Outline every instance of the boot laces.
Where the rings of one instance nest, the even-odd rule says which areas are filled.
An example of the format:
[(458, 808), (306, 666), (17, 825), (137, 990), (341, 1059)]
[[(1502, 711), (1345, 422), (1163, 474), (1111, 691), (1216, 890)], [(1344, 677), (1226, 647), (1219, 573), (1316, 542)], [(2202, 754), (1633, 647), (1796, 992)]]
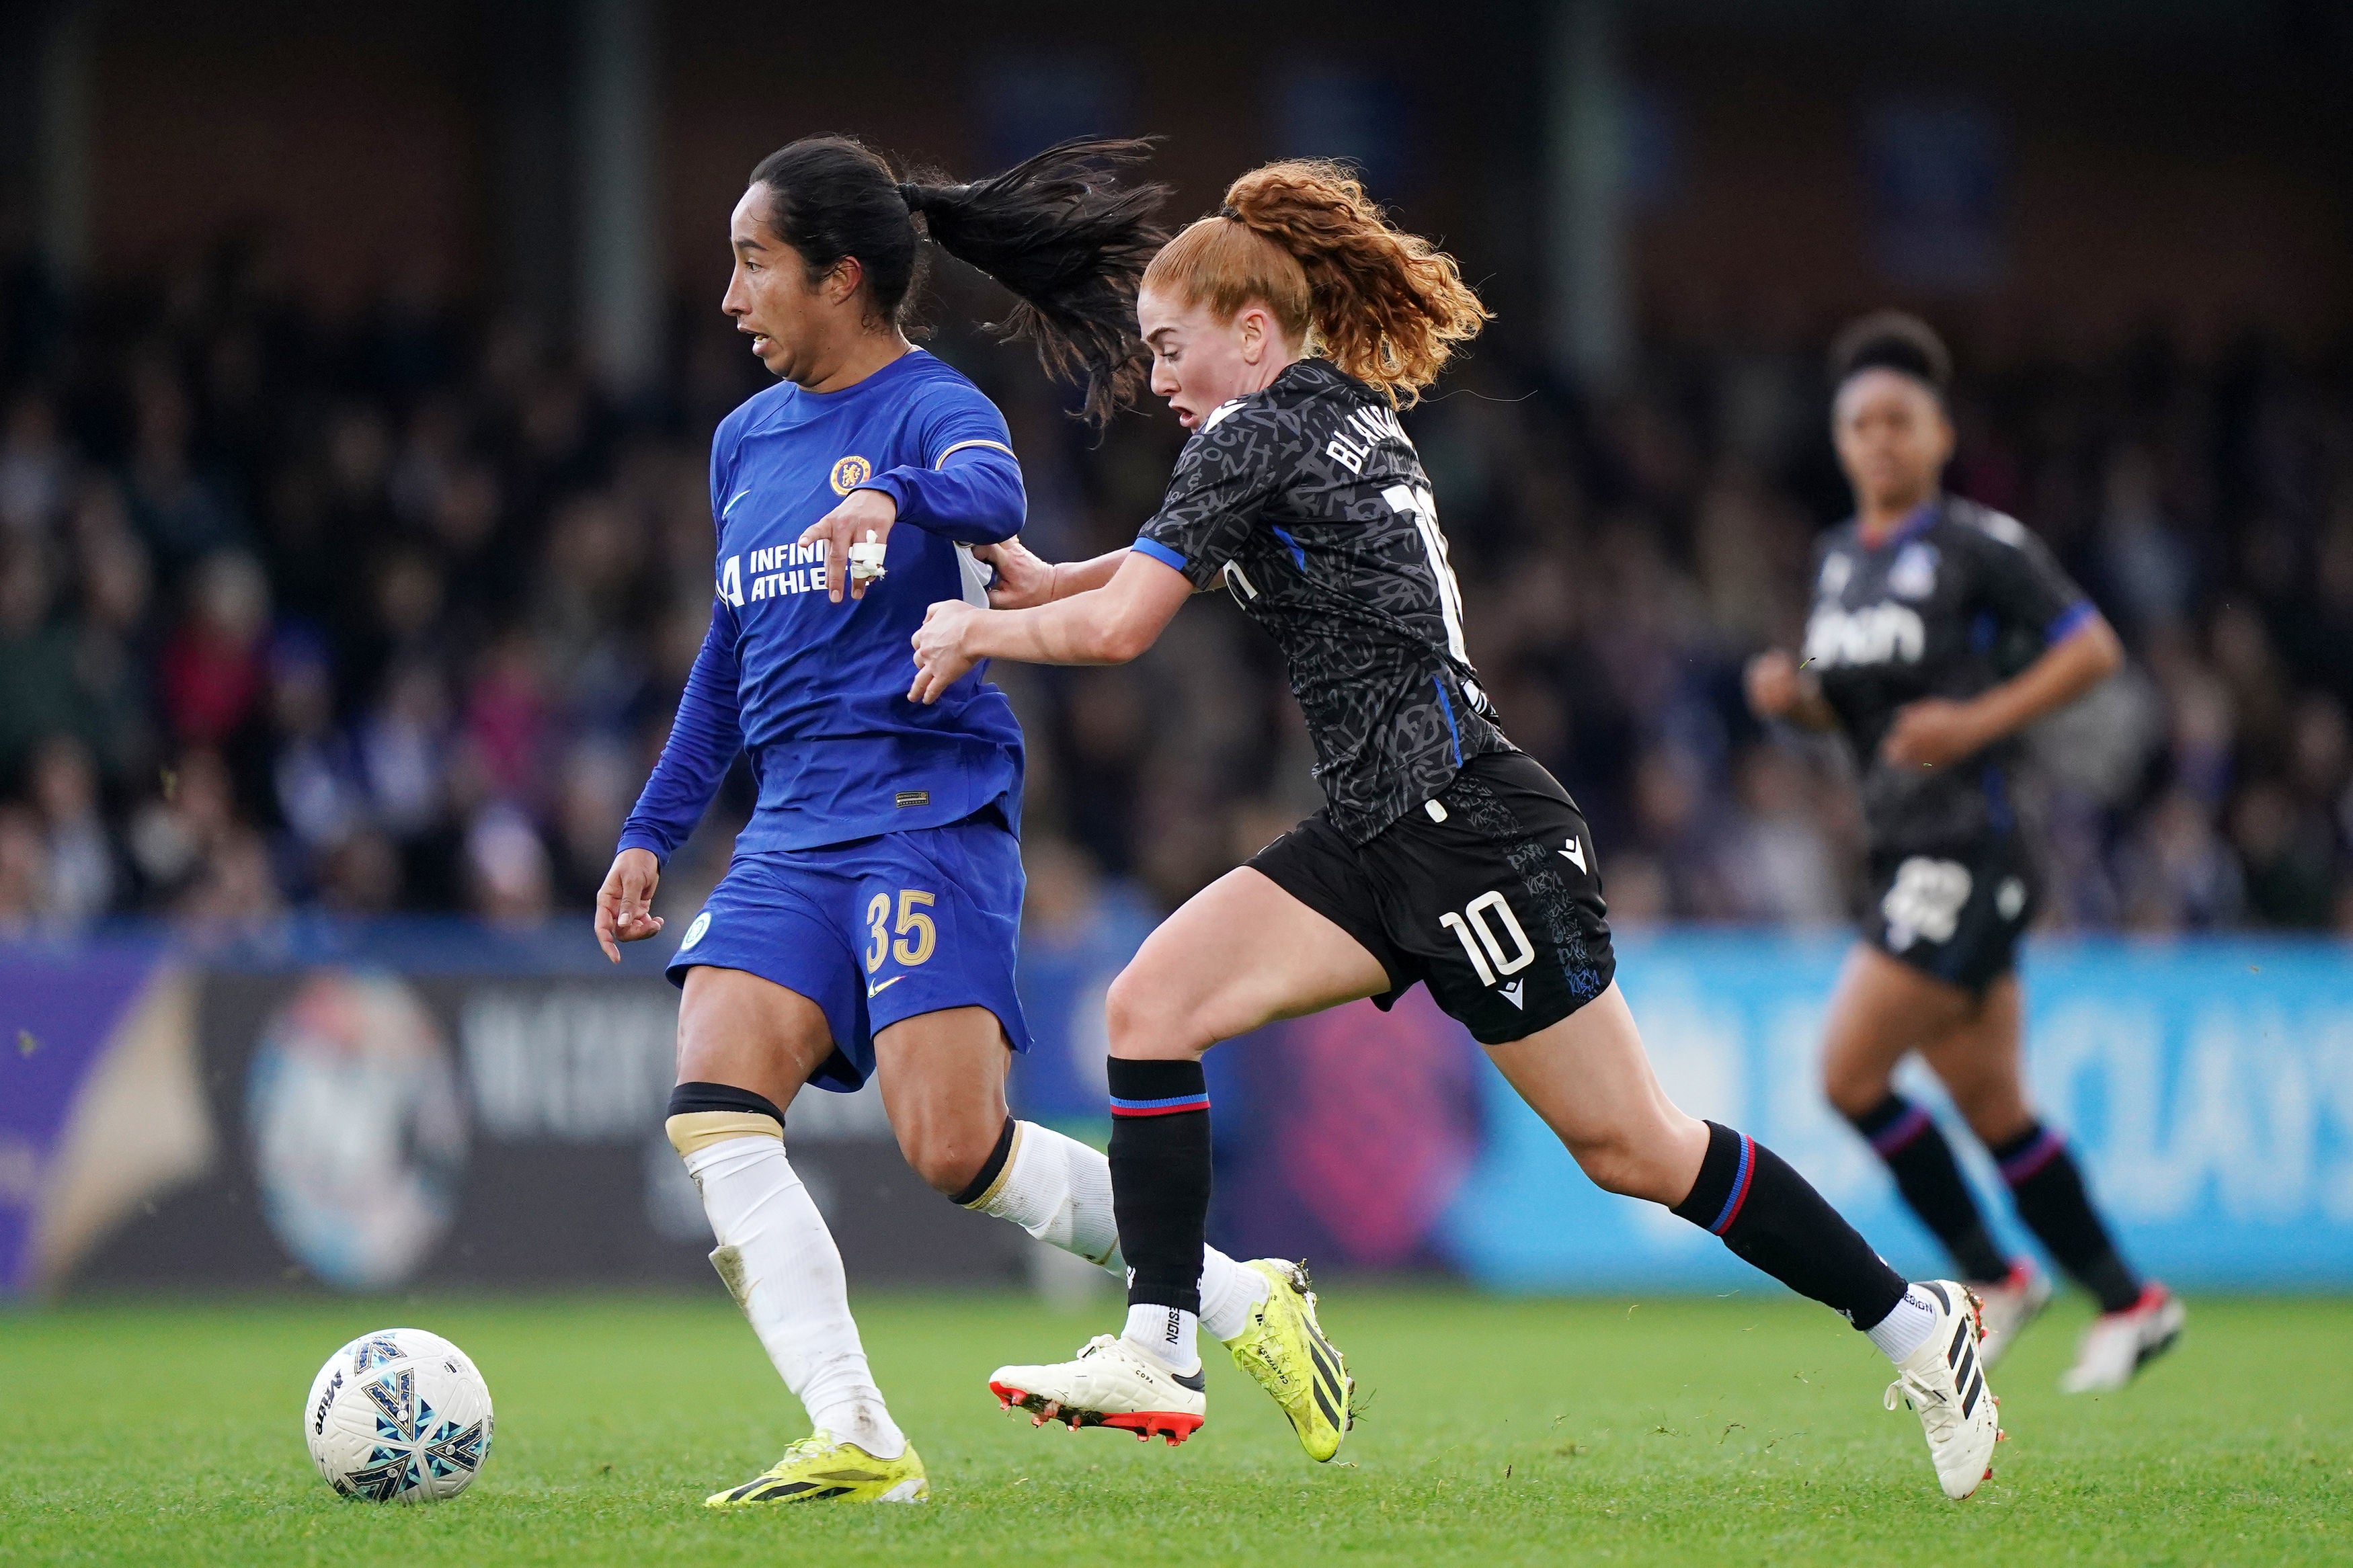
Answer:
[(779, 1470), (797, 1459), (817, 1457), (839, 1446), (838, 1441), (826, 1432), (816, 1431), (787, 1445), (773, 1469)]
[(1908, 1405), (1920, 1415), (1932, 1436), (1941, 1436), (1950, 1430), (1958, 1420), (1957, 1408), (1949, 1396), (1918, 1373), (1906, 1370), (1887, 1386), (1883, 1401), (1885, 1410), (1894, 1411), (1900, 1401)]

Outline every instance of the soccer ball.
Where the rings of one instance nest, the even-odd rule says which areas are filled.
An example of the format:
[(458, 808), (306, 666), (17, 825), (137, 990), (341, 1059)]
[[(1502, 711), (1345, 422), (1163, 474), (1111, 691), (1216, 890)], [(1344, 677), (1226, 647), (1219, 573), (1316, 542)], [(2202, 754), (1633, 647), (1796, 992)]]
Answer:
[(477, 1368), (458, 1347), (437, 1335), (412, 1328), (391, 1328), (364, 1335), (339, 1349), (318, 1373), (303, 1412), (304, 1432), (312, 1459), (326, 1480), (343, 1497), (408, 1503), (445, 1500), (467, 1489), (487, 1457), (493, 1427), (491, 1395)]

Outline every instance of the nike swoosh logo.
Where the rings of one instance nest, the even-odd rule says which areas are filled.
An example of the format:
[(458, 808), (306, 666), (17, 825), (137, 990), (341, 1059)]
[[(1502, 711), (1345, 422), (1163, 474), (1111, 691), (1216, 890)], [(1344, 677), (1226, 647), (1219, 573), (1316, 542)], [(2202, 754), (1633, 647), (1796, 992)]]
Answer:
[(907, 977), (903, 975), (898, 975), (870, 986), (867, 994), (870, 999), (878, 994), (881, 991)]
[(751, 493), (748, 489), (739, 492), (727, 502), (721, 514), (723, 521), (731, 514), (735, 505)]

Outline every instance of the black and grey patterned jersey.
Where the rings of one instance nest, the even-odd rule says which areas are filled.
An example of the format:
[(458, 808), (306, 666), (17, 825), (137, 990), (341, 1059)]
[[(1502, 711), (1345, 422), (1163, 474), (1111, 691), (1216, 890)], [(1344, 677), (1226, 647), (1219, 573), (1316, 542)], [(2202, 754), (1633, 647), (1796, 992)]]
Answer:
[(1894, 765), (1880, 756), (1882, 744), (1902, 706), (1929, 697), (1965, 701), (2017, 672), (2096, 613), (2039, 540), (2014, 519), (1958, 498), (1942, 498), (1924, 507), (1877, 545), (1865, 545), (1853, 520), (1829, 532), (1820, 545), (1803, 658), (1852, 744), (1862, 775), (1866, 827), (1873, 850), (1956, 851), (1989, 833), (2007, 833), (2014, 824), (2008, 776), (2020, 745), (2013, 737), (1947, 768)]
[(1317, 751), (1316, 773), (1335, 827), (1360, 845), (1447, 787), (1469, 756), (1511, 751), (1464, 650), (1461, 601), (1425, 472), (1391, 405), (1370, 387), (1318, 359), (1288, 365), (1267, 388), (1213, 410), (1180, 454), (1163, 508), (1144, 528), (1134, 548), (1179, 570), (1198, 591), (1222, 579), (1246, 613), (1277, 640)]

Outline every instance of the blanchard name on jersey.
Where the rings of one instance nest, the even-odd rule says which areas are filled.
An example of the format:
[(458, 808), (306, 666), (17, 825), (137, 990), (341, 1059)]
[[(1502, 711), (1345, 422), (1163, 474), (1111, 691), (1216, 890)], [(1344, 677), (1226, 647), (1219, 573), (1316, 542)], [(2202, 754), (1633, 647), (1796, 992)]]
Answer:
[(1356, 843), (1365, 843), (1443, 790), (1471, 757), (1511, 750), (1479, 689), (1464, 640), (1461, 601), (1424, 469), (1395, 409), (1377, 392), (1318, 358), (1291, 363), (1263, 390), (1223, 406), (1182, 451), (1163, 508), (1143, 530), (1143, 540), (1179, 559), (1195, 588), (1207, 588), (1220, 573), (1248, 616), (1276, 640), (1307, 723), (1332, 825)]
[(738, 608), (750, 602), (809, 592), (822, 592), (825, 586), (824, 551), (820, 546), (796, 543), (765, 548), (725, 557), (719, 574), (719, 595)]
[(1360, 475), (1375, 447), (1385, 440), (1399, 443), (1410, 451), (1412, 447), (1394, 409), (1386, 405), (1361, 406), (1349, 410), (1341, 430), (1334, 435), (1325, 447), (1325, 455), (1352, 473)]

